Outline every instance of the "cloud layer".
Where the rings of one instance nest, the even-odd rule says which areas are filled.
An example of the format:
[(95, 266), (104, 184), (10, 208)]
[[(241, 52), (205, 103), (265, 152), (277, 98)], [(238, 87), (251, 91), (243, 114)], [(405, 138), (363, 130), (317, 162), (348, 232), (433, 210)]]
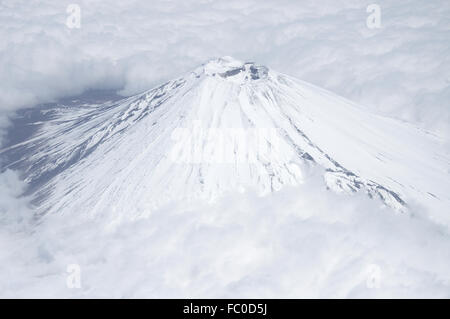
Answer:
[[(264, 197), (258, 197), (255, 192), (229, 194), (215, 203), (196, 203), (186, 208), (186, 203), (176, 203), (152, 212), (148, 218), (135, 220), (127, 218), (127, 211), (122, 212), (124, 219), (120, 224), (113, 224), (106, 213), (103, 218), (89, 219), (76, 213), (49, 216), (31, 232), (1, 227), (0, 234), (0, 267), (0, 297), (110, 297), (114, 298), (153, 297), (206, 298), (221, 297), (248, 298), (315, 297), (431, 297), (448, 298), (450, 283), (450, 235), (447, 230), (431, 223), (413, 208), (413, 214), (398, 214), (382, 206), (381, 202), (369, 199), (365, 194), (357, 194), (351, 198), (328, 191), (319, 176), (312, 175), (301, 187), (288, 188)], [(72, 290), (66, 283), (72, 273), (67, 273), (67, 267), (74, 264), (79, 266), (81, 288)], [(4, 215), (15, 214), (15, 209), (0, 210)]]
[(333, 91), (368, 107), (402, 119), (418, 122), (429, 130), (447, 133), (450, 126), (450, 24), (450, 5), (448, 1), (377, 1), (381, 9), (381, 29), (369, 29), (366, 25), (368, 3), (355, 0), (339, 1), (238, 0), (224, 1), (75, 1), (81, 7), (81, 29), (71, 29), (66, 26), (68, 1), (33, 1), (7, 0), (0, 3), (0, 107), (3, 114), (18, 108), (67, 96), (79, 94), (88, 89), (116, 89), (125, 95), (136, 93), (182, 73), (215, 56), (231, 55), (243, 60), (253, 60)]

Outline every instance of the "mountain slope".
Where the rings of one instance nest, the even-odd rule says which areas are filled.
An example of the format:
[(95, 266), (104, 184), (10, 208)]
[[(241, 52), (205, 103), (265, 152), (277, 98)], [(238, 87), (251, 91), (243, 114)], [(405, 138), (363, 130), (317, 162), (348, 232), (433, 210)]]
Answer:
[(25, 168), (27, 180), (35, 189), (34, 195), (42, 213), (82, 213), (94, 216), (100, 214), (116, 219), (144, 216), (150, 214), (154, 209), (175, 199), (188, 200), (204, 199), (211, 200), (229, 191), (255, 189), (262, 195), (274, 191), (286, 185), (299, 185), (310, 167), (322, 168), (327, 187), (335, 191), (349, 193), (363, 191), (400, 211), (407, 211), (409, 205), (422, 205), (432, 219), (449, 226), (450, 188), (449, 173), (450, 159), (443, 149), (441, 139), (408, 124), (374, 114), (334, 94), (253, 63), (243, 63), (227, 56), (207, 63), (186, 75), (141, 94), (115, 102), (74, 108), (63, 108), (51, 111), (51, 120), (46, 121), (31, 140), (3, 151), (8, 153), (21, 148), (30, 155), (13, 164)]

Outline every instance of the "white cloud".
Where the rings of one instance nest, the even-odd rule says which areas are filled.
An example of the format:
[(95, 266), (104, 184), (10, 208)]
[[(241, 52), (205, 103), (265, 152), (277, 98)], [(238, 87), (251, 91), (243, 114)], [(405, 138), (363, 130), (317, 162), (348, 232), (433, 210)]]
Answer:
[[(449, 297), (450, 277), (450, 237), (448, 231), (417, 215), (397, 214), (361, 193), (350, 200), (348, 196), (326, 191), (322, 180), (311, 176), (303, 186), (284, 190), (262, 198), (251, 192), (243, 194), (230, 194), (213, 204), (198, 203), (186, 208), (185, 203), (176, 203), (155, 211), (146, 219), (130, 220), (124, 211), (121, 225), (112, 225), (107, 217), (93, 220), (77, 214), (69, 214), (49, 216), (29, 234), (13, 233), (0, 229), (0, 236), (7, 249), (0, 250), (0, 265), (7, 265), (8, 269), (0, 272), (0, 296), (6, 297), (249, 297)], [(69, 289), (66, 285), (67, 265), (80, 265), (81, 289)]]
[(0, 228), (11, 230), (22, 230), (29, 226), (32, 216), (32, 211), (29, 204), (28, 205), (29, 198), (23, 197), (26, 187), (26, 183), (21, 180), (18, 173), (15, 171), (7, 170), (0, 174)]
[(448, 1), (428, 2), (413, 0), (400, 3), (392, 1), (380, 1), (382, 29), (368, 29), (366, 23), (368, 3), (357, 1), (267, 1), (245, 0), (220, 2), (191, 0), (183, 1), (77, 1), (81, 8), (81, 29), (70, 29), (66, 27), (68, 1), (10, 1), (1, 2), (0, 49), (0, 104), (3, 111), (80, 93), (87, 89), (115, 88), (125, 95), (141, 91), (186, 71), (214, 56), (231, 55), (244, 60), (256, 60), (282, 72), (292, 75), (326, 88), (353, 100), (396, 117), (420, 123), (428, 129), (446, 133), (450, 124), (450, 108), (448, 104), (450, 91), (449, 28), (450, 5)]

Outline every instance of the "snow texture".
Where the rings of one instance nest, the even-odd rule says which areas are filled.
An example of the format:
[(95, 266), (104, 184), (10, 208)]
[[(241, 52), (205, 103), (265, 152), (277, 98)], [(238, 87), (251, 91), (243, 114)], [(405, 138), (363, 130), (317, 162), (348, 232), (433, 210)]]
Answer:
[[(1, 223), (0, 290), (2, 297), (279, 297), (433, 297), (446, 298), (450, 297), (449, 162), (441, 138), (413, 125), (379, 115), (322, 89), (252, 62), (242, 62), (229, 57), (222, 57), (208, 62), (185, 75), (138, 95), (101, 104), (89, 103), (75, 107), (64, 105), (40, 111), (43, 120), (35, 124), (38, 128), (32, 138), (3, 150), (2, 155), (27, 154), (7, 166), (22, 171), (30, 188), (27, 197), (37, 209), (36, 213), (18, 197), (27, 189), (14, 172), (7, 170), (0, 177), (4, 188), (0, 202)], [(253, 129), (267, 132), (264, 151), (251, 154), (251, 142), (233, 136), (223, 144), (203, 133)], [(80, 288), (68, 288), (68, 266), (76, 264), (80, 271)], [(230, 153), (223, 158), (223, 145), (229, 146)]]

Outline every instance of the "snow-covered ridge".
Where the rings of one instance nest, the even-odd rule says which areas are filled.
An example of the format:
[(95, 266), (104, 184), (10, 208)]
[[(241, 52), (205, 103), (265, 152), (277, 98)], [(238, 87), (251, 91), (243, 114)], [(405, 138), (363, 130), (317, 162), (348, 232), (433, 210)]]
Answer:
[[(36, 202), (43, 213), (61, 213), (82, 212), (90, 215), (103, 214), (117, 218), (146, 216), (155, 208), (176, 199), (188, 201), (199, 199), (212, 200), (229, 191), (255, 189), (262, 195), (276, 191), (287, 185), (295, 186), (303, 182), (305, 173), (312, 167), (321, 168), (327, 186), (330, 190), (350, 194), (361, 191), (400, 211), (407, 211), (408, 205), (419, 203), (427, 208), (431, 218), (449, 224), (449, 158), (442, 149), (441, 140), (410, 125), (368, 112), (363, 108), (329, 92), (256, 64), (223, 57), (208, 62), (186, 75), (138, 95), (115, 102), (81, 107), (55, 109), (51, 120), (45, 123), (33, 139), (3, 152), (24, 151), (28, 155), (14, 165), (24, 168), (27, 182), (34, 185)], [(265, 137), (266, 145), (276, 145), (276, 156), (259, 156), (253, 161), (241, 161), (250, 156), (247, 142), (236, 138), (229, 141), (231, 151), (228, 163), (194, 162), (180, 162), (173, 159), (173, 153), (186, 151), (183, 145), (173, 138), (173, 132), (180, 128), (190, 130), (197, 123), (205, 129), (276, 129), (276, 137)], [(188, 152), (218, 154), (224, 150), (218, 144), (197, 139)]]

